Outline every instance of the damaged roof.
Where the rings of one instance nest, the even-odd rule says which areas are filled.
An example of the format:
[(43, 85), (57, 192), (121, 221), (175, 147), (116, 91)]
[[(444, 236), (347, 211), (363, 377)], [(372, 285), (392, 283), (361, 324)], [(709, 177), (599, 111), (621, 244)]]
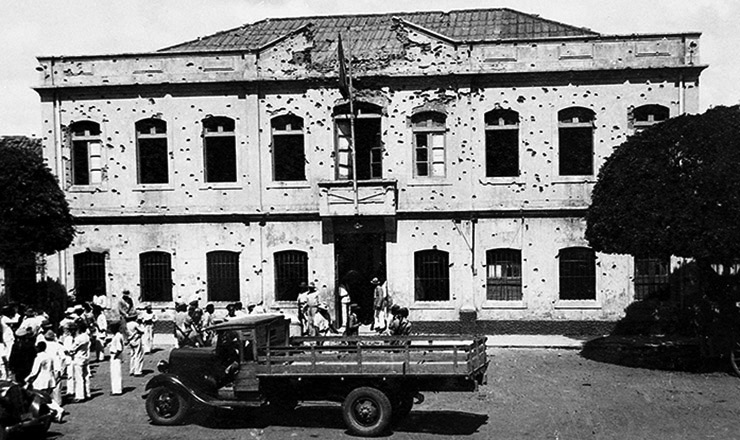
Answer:
[(601, 35), (589, 29), (568, 25), (506, 8), (477, 9), (442, 12), (438, 11), (357, 15), (325, 16), (267, 19), (159, 50), (159, 52), (203, 52), (244, 50), (248, 51), (257, 50), (292, 33), (306, 29), (312, 33), (313, 39), (312, 55), (315, 61), (335, 55), (337, 34), (342, 32), (345, 47), (349, 48), (354, 58), (369, 58), (403, 52), (403, 42), (395, 30), (402, 24), (427, 32), (451, 43), (492, 42), (510, 40), (532, 40), (565, 37), (591, 37)]

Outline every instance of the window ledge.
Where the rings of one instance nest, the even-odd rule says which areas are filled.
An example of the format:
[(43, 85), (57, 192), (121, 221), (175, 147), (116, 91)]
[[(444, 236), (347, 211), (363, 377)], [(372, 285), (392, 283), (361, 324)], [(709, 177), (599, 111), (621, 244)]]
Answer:
[(269, 190), (272, 189), (310, 189), (311, 187), (310, 183), (306, 181), (286, 181), (282, 182), (272, 182), (265, 187)]
[(205, 183), (198, 188), (202, 191), (215, 190), (240, 190), (244, 188), (239, 183), (233, 182), (225, 182), (223, 183)]
[(499, 186), (508, 186), (513, 185), (524, 186), (525, 182), (518, 177), (487, 177), (479, 179), (479, 182), (484, 185)]
[(595, 184), (597, 179), (593, 176), (557, 176), (552, 182), (552, 184)]
[(454, 302), (450, 301), (414, 301), (410, 308), (412, 310), (452, 310), (456, 308)]
[(520, 310), (527, 309), (527, 305), (522, 301), (506, 301), (486, 300), (483, 305), (483, 309), (516, 309)]
[(601, 309), (602, 305), (598, 301), (594, 300), (559, 300), (554, 304), (555, 309)]
[(164, 185), (156, 184), (141, 184), (134, 186), (132, 190), (136, 192), (161, 191), (174, 191), (175, 189), (174, 187), (168, 184)]
[(440, 180), (436, 181), (431, 179), (429, 180), (419, 180), (409, 181), (407, 184), (408, 187), (419, 187), (440, 186), (452, 186), (452, 183), (446, 180)]
[(86, 193), (105, 192), (108, 190), (98, 185), (71, 185), (67, 190), (67, 192), (82, 193)]

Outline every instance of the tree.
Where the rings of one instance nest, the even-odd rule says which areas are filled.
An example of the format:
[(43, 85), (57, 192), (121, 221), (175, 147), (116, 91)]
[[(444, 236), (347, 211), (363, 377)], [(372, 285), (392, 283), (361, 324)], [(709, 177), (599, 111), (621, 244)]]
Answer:
[(588, 210), (586, 236), (592, 248), (602, 252), (648, 256), (671, 255), (692, 258), (698, 262), (726, 264), (740, 258), (740, 106), (713, 108), (701, 115), (683, 115), (652, 126), (632, 136), (614, 150), (600, 171), (592, 196), (592, 203)]
[(30, 253), (50, 254), (68, 247), (75, 236), (72, 216), (63, 192), (60, 188), (56, 179), (44, 162), (40, 153), (40, 142), (23, 137), (0, 137), (0, 266), (12, 265), (15, 261)]

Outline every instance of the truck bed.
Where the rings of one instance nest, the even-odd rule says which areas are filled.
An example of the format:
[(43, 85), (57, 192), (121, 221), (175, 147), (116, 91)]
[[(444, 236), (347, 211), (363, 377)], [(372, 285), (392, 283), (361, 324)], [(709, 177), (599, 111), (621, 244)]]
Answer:
[(472, 377), (485, 370), (487, 365), (485, 337), (425, 336), (410, 336), (406, 337), (296, 338), (291, 339), (291, 346), (265, 347), (256, 366), (257, 377), (276, 376), (350, 376), (355, 375), (402, 376), (445, 376)]

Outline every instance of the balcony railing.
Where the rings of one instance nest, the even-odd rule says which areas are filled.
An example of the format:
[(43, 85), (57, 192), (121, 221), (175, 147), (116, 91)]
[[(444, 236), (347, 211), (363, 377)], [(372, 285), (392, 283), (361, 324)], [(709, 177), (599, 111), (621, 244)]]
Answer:
[[(355, 197), (352, 180), (319, 181), (320, 195), (320, 216), (345, 216), (358, 215), (391, 216), (396, 215), (397, 203), (397, 184), (395, 180), (375, 179), (357, 181), (357, 197)], [(355, 201), (358, 202), (355, 208)]]

